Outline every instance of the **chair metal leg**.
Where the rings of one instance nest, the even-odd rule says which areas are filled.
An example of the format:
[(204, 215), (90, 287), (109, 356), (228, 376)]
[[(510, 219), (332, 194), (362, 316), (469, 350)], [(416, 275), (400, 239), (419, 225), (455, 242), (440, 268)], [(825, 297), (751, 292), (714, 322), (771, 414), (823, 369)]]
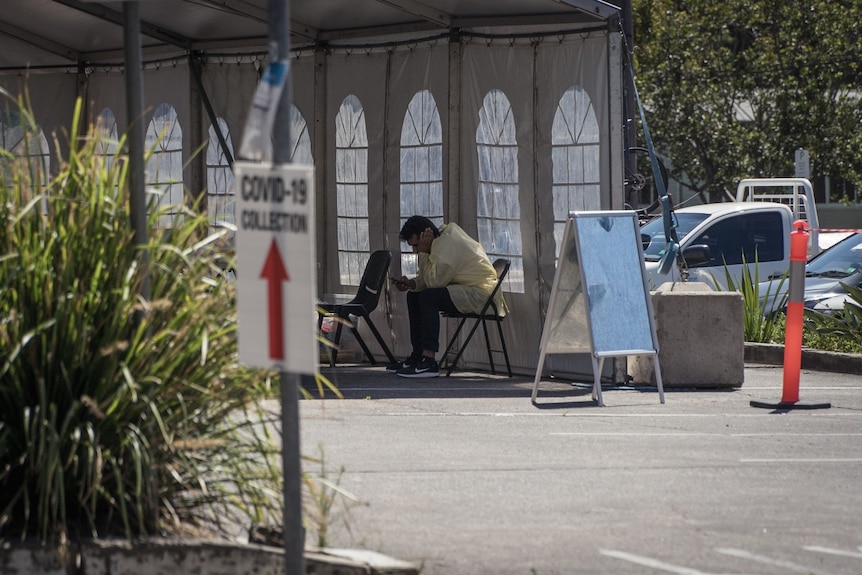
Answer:
[[(452, 363), (447, 370), (446, 377), (450, 376), (452, 370), (457, 363), (479, 326), (480, 320), (476, 320), (473, 326), (463, 344), (460, 346), (455, 358)], [(457, 335), (457, 331), (455, 336), (453, 336), (453, 342)], [(466, 321), (466, 318), (461, 322)], [(459, 332), (461, 326), (459, 325)]]
[(497, 321), (498, 332), (501, 344), (502, 352), (503, 353), (507, 369), (508, 375), (511, 378), (513, 374), (511, 368), (509, 359), (502, 328), (502, 322)]
[[(464, 318), (459, 321), (456, 329), (449, 341), (441, 359), (447, 358), (454, 349), (453, 349), (459, 335), (467, 319), (468, 318)], [(457, 361), (457, 358), (460, 357), (460, 352), (454, 361), (450, 362), (446, 359), (448, 363), (446, 376), (449, 376)]]
[(351, 321), (350, 312), (340, 311), (340, 312), (329, 314), (318, 313), (318, 329), (320, 329), (325, 315), (337, 318), (337, 325), (334, 337), (332, 341), (333, 347), (329, 349), (329, 359), (330, 367), (334, 367), (337, 362), (338, 348), (340, 344), (341, 334), (345, 323), (347, 324), (352, 333), (363, 352), (372, 365), (377, 365), (377, 361), (358, 330), (358, 318), (363, 318), (367, 323), (369, 328), (388, 359), (392, 363), (397, 363), (396, 359), (368, 314), (364, 313), (358, 316), (356, 323)]
[(332, 342), (333, 346), (330, 351), (330, 367), (335, 367), (340, 341), (343, 326), (343, 322), (341, 316), (336, 316), (338, 318), (335, 337)]
[[(329, 315), (324, 313), (318, 312), (318, 335), (322, 335), (328, 341), (329, 341), (327, 336), (323, 334), (322, 329), (323, 319)], [(331, 359), (332, 350), (328, 345), (325, 346), (327, 355), (329, 355), (330, 359), (330, 366), (332, 366)]]
[(397, 363), (397, 360), (385, 342), (371, 319), (368, 315), (365, 315), (364, 318), (369, 328), (376, 339), (378, 343), (386, 355), (390, 363)]
[(494, 365), (491, 346), (486, 322), (483, 317), (480, 321), (481, 321), (484, 334), (489, 363), (492, 375), (496, 375), (495, 367)]
[(377, 364), (376, 360), (370, 351), (364, 340), (359, 333), (355, 325), (351, 324), (350, 328), (353, 335), (357, 342), (360, 346), (372, 365), (376, 365)]
[[(444, 352), (440, 360), (447, 358), (452, 349), (463, 326), (466, 321), (465, 317), (458, 322), (458, 325), (453, 335), (450, 339)], [(450, 368), (449, 373), (452, 372)], [(451, 367), (452, 363), (449, 364)]]
[[(492, 354), (496, 351), (503, 354), (506, 365), (508, 376), (512, 377), (512, 373), (508, 350), (505, 343), (501, 321), (494, 320), (497, 325), (498, 334), (500, 339), (501, 350), (493, 350), (490, 341), (490, 336), (487, 326), (487, 318), (476, 318), (472, 328), (463, 342), (458, 349), (454, 359), (448, 365), (446, 375), (448, 378), (458, 362), (479, 326), (480, 321), (482, 325), (491, 373), (496, 376), (496, 370)], [(466, 317), (461, 319), (453, 335), (450, 339), (444, 352), (442, 357), (447, 359), (449, 354), (453, 349), (465, 323), (469, 319), (475, 319)]]

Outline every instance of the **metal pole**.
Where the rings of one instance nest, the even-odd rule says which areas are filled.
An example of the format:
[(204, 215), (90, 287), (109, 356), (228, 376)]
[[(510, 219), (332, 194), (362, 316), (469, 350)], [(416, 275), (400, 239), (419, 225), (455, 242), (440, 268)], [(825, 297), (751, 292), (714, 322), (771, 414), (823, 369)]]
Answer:
[[(627, 151), (634, 146), (637, 140), (637, 126), (635, 118), (635, 105), (633, 87), (629, 86), (624, 92), (624, 116), (623, 120), (624, 130), (624, 149), (626, 153), (624, 159), (626, 173), (631, 174), (637, 173), (637, 161), (635, 153)], [(623, 60), (623, 66), (634, 66), (634, 56), (633, 17), (631, 0), (621, 0), (621, 17), (622, 29), (625, 40), (624, 46), (625, 54)], [(638, 192), (634, 190), (633, 186), (629, 186), (628, 194), (623, 200), (634, 209), (638, 209)], [(624, 69), (624, 78), (633, 78), (635, 74)]]
[[(124, 3), (124, 48), (126, 79), (127, 126), (129, 159), (130, 217), (134, 232), (135, 245), (142, 246), (148, 244), (148, 233), (144, 175), (143, 91), (141, 33), (139, 14), (139, 4), (136, 0)], [(140, 261), (143, 272), (143, 282), (141, 288), (141, 295), (146, 301), (150, 299), (150, 282), (148, 274), (148, 257), (146, 251), (140, 251)]]
[[(304, 534), (302, 524), (301, 485), (301, 468), (299, 430), (298, 396), (301, 383), (301, 374), (281, 371), (280, 376), (280, 391), (281, 403), (284, 521), (283, 532), (286, 575), (304, 575)], [(289, 25), (290, 19), (289, 0), (269, 0), (269, 15), (270, 62), (289, 62)], [(290, 134), (290, 104), (292, 100), (291, 74), (288, 69), (284, 88), (277, 108), (273, 130), (273, 164), (291, 163)]]

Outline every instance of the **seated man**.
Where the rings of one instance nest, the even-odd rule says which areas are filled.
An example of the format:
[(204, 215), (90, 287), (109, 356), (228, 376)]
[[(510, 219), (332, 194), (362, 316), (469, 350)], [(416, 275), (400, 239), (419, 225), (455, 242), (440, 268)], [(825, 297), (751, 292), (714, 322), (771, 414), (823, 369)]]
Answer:
[[(399, 291), (406, 291), (412, 352), (404, 361), (386, 367), (401, 377), (416, 378), (438, 377), (439, 369), (435, 357), (439, 349), (440, 312), (479, 313), (498, 280), (496, 272), (482, 246), (455, 223), (443, 224), (439, 229), (425, 216), (412, 216), (406, 221), (399, 234), (400, 239), (407, 242), (418, 256), (418, 268), (416, 278), (403, 277), (395, 282)], [(500, 313), (506, 313), (506, 308), (500, 291), (494, 296)]]

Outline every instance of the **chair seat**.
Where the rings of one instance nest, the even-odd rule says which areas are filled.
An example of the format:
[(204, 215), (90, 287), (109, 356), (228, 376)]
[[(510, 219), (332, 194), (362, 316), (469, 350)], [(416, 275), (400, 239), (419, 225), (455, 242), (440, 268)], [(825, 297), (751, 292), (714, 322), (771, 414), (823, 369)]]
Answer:
[(352, 303), (356, 296), (355, 294), (327, 294), (324, 298), (318, 302), (318, 305), (323, 306), (342, 305)]
[(325, 311), (333, 314), (337, 314), (340, 312), (344, 312), (356, 315), (358, 314), (367, 313), (367, 308), (363, 305), (350, 302), (346, 303), (340, 303), (322, 302), (317, 304), (319, 308)]
[(478, 313), (464, 313), (460, 312), (456, 313), (446, 312), (441, 312), (441, 316), (450, 319), (460, 319), (464, 318), (469, 319), (483, 319), (497, 321), (502, 321), (506, 316), (501, 316), (491, 313), (487, 313), (483, 315)]

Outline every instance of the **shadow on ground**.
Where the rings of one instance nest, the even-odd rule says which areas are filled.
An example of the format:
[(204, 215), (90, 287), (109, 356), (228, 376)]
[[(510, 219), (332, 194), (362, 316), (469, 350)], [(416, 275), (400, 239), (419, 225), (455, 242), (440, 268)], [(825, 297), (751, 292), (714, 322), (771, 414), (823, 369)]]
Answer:
[[(450, 377), (441, 376), (436, 378), (418, 379), (403, 378), (386, 371), (384, 367), (365, 364), (341, 364), (335, 368), (321, 367), (321, 373), (339, 389), (345, 399), (445, 398), (531, 398), (534, 376), (516, 374), (510, 378), (506, 376), (474, 371), (453, 372)], [(584, 407), (593, 407), (597, 404), (591, 398), (592, 384), (587, 377), (577, 378), (545, 378), (540, 381), (538, 409), (549, 409)], [(615, 387), (605, 382), (602, 390), (625, 389), (656, 393), (656, 387)], [(304, 387), (314, 399), (321, 399), (320, 392), (314, 383), (304, 379)], [(330, 390), (324, 390), (323, 399), (336, 399), (335, 394)]]

